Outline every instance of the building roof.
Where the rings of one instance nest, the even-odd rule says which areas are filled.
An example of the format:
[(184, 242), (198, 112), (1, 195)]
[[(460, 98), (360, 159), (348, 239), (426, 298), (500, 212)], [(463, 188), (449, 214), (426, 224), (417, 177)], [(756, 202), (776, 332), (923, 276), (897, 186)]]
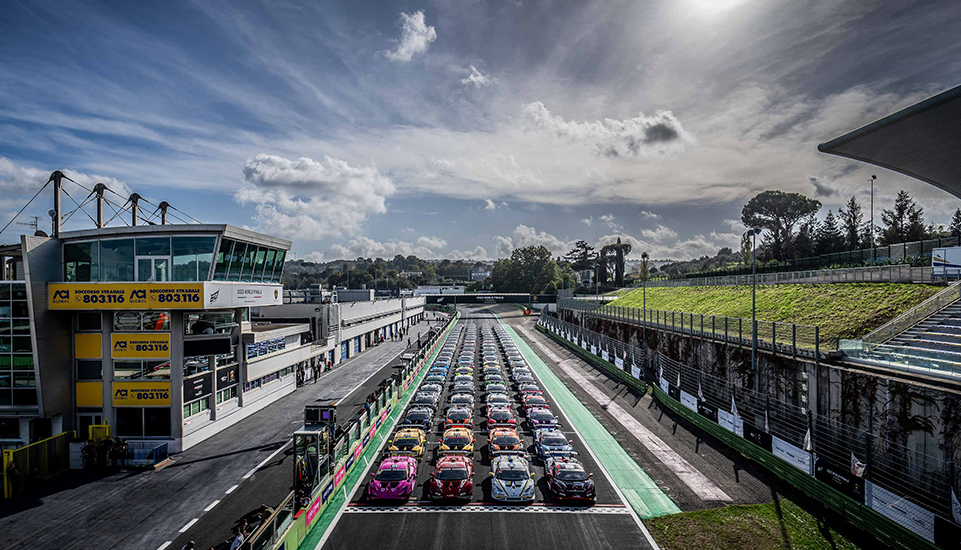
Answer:
[(223, 234), (224, 237), (283, 250), (290, 250), (292, 242), (288, 240), (225, 224), (170, 224), (166, 225), (147, 225), (92, 228), (61, 232), (60, 239), (84, 239), (129, 236), (133, 235), (146, 236), (181, 233), (207, 233), (211, 232)]
[(961, 86), (958, 86), (818, 146), (818, 151), (861, 161), (898, 172), (930, 184), (961, 198)]

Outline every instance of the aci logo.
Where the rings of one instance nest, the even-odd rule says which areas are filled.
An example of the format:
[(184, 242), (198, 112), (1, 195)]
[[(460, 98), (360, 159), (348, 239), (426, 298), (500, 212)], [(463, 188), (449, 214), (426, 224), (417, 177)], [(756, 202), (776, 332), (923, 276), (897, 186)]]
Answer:
[(140, 299), (141, 300), (146, 300), (147, 296), (146, 294), (146, 290), (140, 289), (142, 290), (133, 290), (131, 293), (131, 299), (134, 300)]
[(126, 389), (117, 389), (115, 392), (114, 397), (117, 398), (124, 398), (128, 397), (128, 390)]
[(65, 289), (61, 290), (57, 290), (54, 295), (53, 299), (56, 300), (69, 300), (69, 290)]
[(127, 342), (122, 340), (118, 340), (115, 344), (113, 349), (115, 350), (113, 351), (126, 351), (127, 349)]

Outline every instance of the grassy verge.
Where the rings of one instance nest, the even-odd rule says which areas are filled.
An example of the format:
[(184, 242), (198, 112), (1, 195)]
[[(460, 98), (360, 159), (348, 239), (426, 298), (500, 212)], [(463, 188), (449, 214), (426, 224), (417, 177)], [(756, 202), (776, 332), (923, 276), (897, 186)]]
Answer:
[[(837, 338), (858, 338), (943, 289), (939, 286), (915, 284), (871, 283), (808, 285), (766, 285), (757, 287), (757, 317), (761, 320), (820, 326), (822, 342), (832, 342)], [(746, 318), (751, 318), (751, 286), (727, 286), (723, 287), (697, 287), (653, 288), (647, 289), (647, 308), (654, 309)], [(640, 307), (643, 302), (642, 290), (637, 288), (610, 303), (614, 305)]]
[(856, 550), (857, 546), (787, 499), (780, 498), (775, 502), (752, 505), (737, 505), (714, 509), (682, 513), (645, 520), (652, 535), (663, 550), (746, 549), (753, 550)]

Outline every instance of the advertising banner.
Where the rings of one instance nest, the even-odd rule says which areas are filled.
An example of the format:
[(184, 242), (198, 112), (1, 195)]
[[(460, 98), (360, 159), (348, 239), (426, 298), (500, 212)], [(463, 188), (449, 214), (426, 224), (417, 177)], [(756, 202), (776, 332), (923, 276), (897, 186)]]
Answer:
[(659, 385), (663, 392), (669, 394), (669, 384), (666, 379), (665, 380), (662, 376), (659, 380)]
[(112, 333), (111, 338), (111, 354), (113, 359), (170, 359), (170, 333)]
[(216, 370), (217, 378), (217, 383), (218, 389), (223, 389), (238, 382), (238, 365), (221, 368)]
[(212, 373), (206, 373), (189, 378), (183, 380), (183, 400), (185, 403), (202, 397), (212, 393)]
[(170, 381), (138, 381), (136, 382), (112, 382), (112, 402), (114, 407), (137, 406), (141, 407), (160, 406), (170, 406)]
[[(321, 496), (311, 503), (306, 512), (306, 525), (309, 527), (314, 519), (320, 511), (326, 499), (323, 493), (327, 493), (327, 488), (326, 486)], [(332, 490), (332, 484), (329, 482), (328, 486)]]
[(930, 541), (935, 542), (935, 514), (896, 494), (868, 481), (865, 482), (866, 504), (879, 513)]
[(865, 503), (864, 480), (853, 475), (850, 470), (850, 465), (843, 466), (830, 462), (824, 458), (815, 454), (814, 459), (814, 466), (815, 478), (827, 484), (860, 503)]
[(48, 283), (48, 305), (50, 310), (111, 310), (134, 309), (200, 309), (203, 303), (202, 296), (204, 283), (125, 282), (116, 283)]
[(596, 346), (592, 344), (590, 347), (590, 350), (591, 354), (596, 356), (597, 354), (597, 350)]
[(719, 423), (718, 416), (718, 409), (715, 407), (702, 400), (698, 401), (698, 413), (702, 416), (716, 423)]
[(718, 423), (724, 428), (738, 435), (743, 435), (744, 424), (742, 419), (738, 416), (732, 413), (722, 409), (717, 409)]
[(809, 475), (813, 475), (811, 454), (796, 446), (786, 441), (775, 436), (772, 436), (772, 453), (782, 459)]
[(601, 353), (601, 356), (604, 361), (609, 361), (609, 354), (607, 350), (603, 350)]
[(636, 365), (632, 364), (631, 369), (631, 373), (633, 377), (640, 379), (641, 377), (641, 373), (640, 368)]
[(672, 384), (668, 384), (668, 395), (676, 401), (680, 401), (681, 399), (680, 393), (681, 393), (679, 386), (676, 386)]
[[(349, 471), (353, 465), (355, 461), (356, 457), (355, 453), (350, 453), (347, 457), (345, 464), (345, 471)], [(357, 451), (360, 451), (361, 447), (357, 446)]]
[(334, 478), (334, 483), (335, 487), (340, 485), (341, 482), (345, 475), (346, 471), (342, 464), (335, 473)]
[(223, 308), (278, 305), (282, 305), (282, 285), (276, 284), (210, 282), (205, 282), (203, 300), (205, 308)]
[(614, 361), (615, 366), (623, 371), (624, 367), (624, 362), (623, 358), (619, 357), (616, 357)]
[(753, 426), (753, 425), (745, 423), (743, 426), (743, 437), (748, 440), (769, 452), (772, 452), (772, 436), (760, 429)]
[(694, 412), (698, 412), (698, 403), (696, 397), (682, 390), (680, 392), (680, 401), (683, 405), (689, 409)]

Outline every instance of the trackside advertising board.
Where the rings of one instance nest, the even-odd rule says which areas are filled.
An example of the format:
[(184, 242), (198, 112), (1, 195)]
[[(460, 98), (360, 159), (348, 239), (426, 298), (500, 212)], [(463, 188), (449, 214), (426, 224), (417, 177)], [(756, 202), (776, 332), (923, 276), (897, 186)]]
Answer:
[(141, 407), (160, 406), (170, 406), (170, 381), (139, 381), (137, 382), (112, 382), (112, 402), (114, 407), (137, 406)]
[(170, 359), (170, 333), (112, 333), (111, 338), (111, 354), (113, 359)]
[(105, 310), (150, 309), (170, 310), (183, 309), (214, 309), (253, 306), (280, 305), (283, 301), (281, 284), (207, 282), (115, 282), (111, 283), (48, 283), (48, 307), (52, 310)]

